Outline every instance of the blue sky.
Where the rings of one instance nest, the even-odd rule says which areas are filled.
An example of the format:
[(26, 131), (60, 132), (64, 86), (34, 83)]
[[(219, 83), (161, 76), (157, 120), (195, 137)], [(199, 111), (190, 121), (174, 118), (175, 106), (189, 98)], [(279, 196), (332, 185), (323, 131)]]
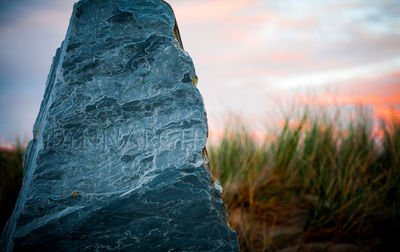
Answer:
[[(350, 1), (327, 0), (323, 1), (210, 0), (169, 0), (176, 14), (185, 48), (193, 58), (199, 78), (198, 86), (205, 100), (211, 131), (218, 131), (223, 127), (224, 121), (231, 112), (242, 115), (246, 121), (256, 124), (262, 123), (268, 114), (293, 101), (325, 105), (334, 100), (342, 105), (359, 104), (371, 106), (377, 115), (383, 118), (391, 113), (400, 113), (400, 1), (372, 1), (368, 0)], [(52, 57), (65, 36), (74, 1), (26, 0), (6, 1), (0, 0), (0, 144), (14, 141), (16, 136), (30, 140), (32, 127), (39, 109)], [(312, 101), (303, 95), (310, 91), (318, 97)]]

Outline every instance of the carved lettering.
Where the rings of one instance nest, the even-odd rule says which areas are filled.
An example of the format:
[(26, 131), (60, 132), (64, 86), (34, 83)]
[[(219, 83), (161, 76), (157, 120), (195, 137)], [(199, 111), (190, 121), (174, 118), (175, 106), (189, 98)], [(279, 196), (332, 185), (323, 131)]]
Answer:
[(199, 136), (199, 129), (195, 128), (181, 129), (168, 128), (156, 133), (152, 130), (139, 130), (135, 131), (131, 128), (92, 128), (83, 128), (53, 129), (44, 137), (43, 144), (45, 149), (64, 150), (69, 150), (76, 151), (91, 148), (99, 150), (104, 150), (117, 151), (122, 150), (131, 152), (140, 150), (144, 151), (153, 149), (168, 150), (178, 149), (185, 152), (187, 156), (197, 144)]

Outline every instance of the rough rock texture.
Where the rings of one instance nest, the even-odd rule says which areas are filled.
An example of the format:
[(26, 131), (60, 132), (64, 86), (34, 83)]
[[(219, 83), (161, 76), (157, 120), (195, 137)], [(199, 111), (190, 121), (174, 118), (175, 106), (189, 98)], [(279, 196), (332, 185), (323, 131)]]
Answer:
[(42, 105), (34, 129), (34, 137), (27, 149), (24, 162), (25, 172), (23, 186), (14, 211), (3, 233), (1, 249), (8, 251), (83, 251), (238, 251), (237, 235), (226, 224), (225, 206), (222, 201), (218, 182), (213, 182), (207, 169), (207, 158), (205, 148), (207, 136), (207, 121), (202, 98), (196, 86), (197, 79), (192, 61), (183, 48), (172, 10), (166, 2), (158, 0), (82, 0), (75, 5), (66, 37), (53, 60)]

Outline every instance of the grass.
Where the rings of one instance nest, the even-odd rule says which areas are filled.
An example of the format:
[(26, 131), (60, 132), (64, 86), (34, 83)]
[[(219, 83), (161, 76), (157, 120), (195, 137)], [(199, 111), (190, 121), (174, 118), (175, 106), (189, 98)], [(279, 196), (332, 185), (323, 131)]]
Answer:
[[(261, 144), (250, 137), (250, 133), (243, 128), (235, 131), (227, 131), (219, 143), (208, 147), (210, 156), (210, 165), (212, 172), (221, 182), (225, 190), (223, 194), (224, 200), (228, 207), (229, 219), (232, 227), (237, 231), (242, 251), (258, 251), (278, 249), (291, 243), (296, 244), (319, 241), (338, 242), (354, 242), (371, 241), (366, 245), (382, 248), (390, 245), (395, 234), (399, 234), (400, 224), (400, 125), (396, 123), (383, 123), (377, 128), (363, 114), (344, 127), (338, 127), (335, 119), (329, 120), (322, 116), (314, 118), (306, 111), (300, 121), (286, 120), (283, 127)], [(286, 237), (278, 236), (286, 231)], [(379, 132), (380, 138), (373, 132)]]
[(15, 150), (0, 149), (0, 230), (3, 230), (3, 228), (14, 207), (17, 198), (22, 184), (23, 171), (22, 164), (22, 159), (24, 148), (17, 142)]
[[(372, 124), (366, 115), (361, 115), (344, 126), (338, 126), (337, 119), (328, 119), (324, 116), (312, 116), (307, 112), (299, 119), (287, 119), (282, 127), (274, 131), (269, 130), (268, 140), (260, 142), (251, 137), (251, 133), (241, 126), (236, 130), (227, 131), (220, 141), (208, 147), (211, 171), (224, 187), (223, 199), (227, 205), (229, 223), (237, 232), (242, 251), (272, 251), (293, 245), (296, 251), (302, 245), (320, 241), (332, 243), (348, 242), (365, 244), (378, 250), (386, 251), (396, 241), (400, 230), (400, 125), (396, 123), (383, 123), (378, 126)], [(19, 144), (14, 152), (0, 150), (0, 199), (1, 219), (0, 228), (4, 225), (14, 206), (20, 188), (23, 173), (22, 164), (23, 149)]]

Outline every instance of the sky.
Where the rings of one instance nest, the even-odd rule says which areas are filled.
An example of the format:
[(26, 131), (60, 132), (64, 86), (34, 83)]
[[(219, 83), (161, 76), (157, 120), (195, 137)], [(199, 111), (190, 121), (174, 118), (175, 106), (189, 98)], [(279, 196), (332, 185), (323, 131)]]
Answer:
[[(222, 130), (229, 116), (233, 114), (240, 115), (248, 124), (257, 125), (275, 122), (268, 119), (277, 112), (289, 108), (294, 104), (306, 104), (318, 106), (340, 106), (344, 111), (347, 106), (360, 105), (368, 106), (377, 118), (388, 120), (392, 117), (400, 118), (400, 1), (390, 0), (375, 1), (371, 0), (324, 0), (293, 1), (287, 0), (167, 0), (173, 8), (177, 19), (184, 47), (193, 59), (199, 79), (198, 87), (203, 96), (208, 116), (211, 134)], [(31, 139), (33, 124), (39, 110), (52, 58), (65, 36), (74, 0), (22, 0), (8, 1), (0, 0), (0, 146), (14, 141), (17, 136), (23, 141)]]

